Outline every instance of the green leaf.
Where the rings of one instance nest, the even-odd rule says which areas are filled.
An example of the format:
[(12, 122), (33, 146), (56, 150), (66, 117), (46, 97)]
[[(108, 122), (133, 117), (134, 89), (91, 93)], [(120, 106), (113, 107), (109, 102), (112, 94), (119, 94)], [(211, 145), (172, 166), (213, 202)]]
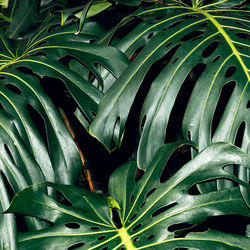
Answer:
[(23, 31), (32, 23), (33, 19), (37, 12), (39, 5), (39, 1), (37, 0), (22, 0), (24, 1), (19, 1), (12, 18), (12, 20), (6, 32), (6, 35), (10, 38), (18, 38), (19, 34)]
[[(238, 186), (225, 190), (221, 190), (205, 194), (189, 194), (190, 188), (199, 183), (209, 179), (220, 178), (231, 178), (249, 187), (248, 183), (244, 183), (236, 177), (224, 170), (225, 165), (238, 164), (249, 168), (250, 158), (242, 151), (234, 146), (223, 143), (213, 144), (200, 153), (192, 160), (185, 165), (166, 182), (160, 181), (161, 174), (173, 152), (186, 143), (184, 142), (165, 144), (156, 155), (149, 168), (139, 179), (135, 179), (137, 170), (136, 161), (131, 161), (123, 165), (112, 174), (109, 184), (109, 193), (112, 197), (112, 201), (118, 204), (121, 223), (121, 227), (116, 227), (118, 222), (110, 211), (110, 203), (105, 195), (92, 193), (78, 187), (46, 183), (35, 185), (25, 189), (17, 194), (6, 212), (12, 212), (31, 215), (54, 223), (51, 227), (43, 230), (19, 234), (18, 249), (42, 249), (46, 248), (55, 249), (81, 246), (85, 249), (102, 249), (106, 247), (117, 249), (124, 247), (128, 249), (170, 249), (178, 247), (189, 247), (199, 249), (210, 248), (233, 249), (245, 249), (250, 239), (237, 235), (232, 235), (222, 232), (209, 231), (205, 232), (192, 232), (193, 227), (203, 222), (209, 217), (221, 215), (234, 214), (249, 216), (249, 210), (242, 199)], [(49, 186), (56, 190), (65, 199), (60, 202), (45, 194), (41, 189), (44, 185)], [(176, 225), (183, 225), (181, 230), (172, 229)]]
[[(7, 249), (15, 250), (16, 249), (16, 226), (14, 216), (13, 214), (3, 215), (5, 214), (0, 214), (0, 235), (1, 233), (0, 242), (0, 248), (4, 250)], [(9, 205), (9, 199), (7, 190), (2, 177), (2, 173), (0, 171), (0, 211), (3, 211), (7, 209)]]
[[(125, 36), (117, 46), (122, 51), (129, 57), (134, 59), (126, 71), (116, 81), (101, 100), (98, 112), (89, 129), (90, 133), (106, 146), (109, 151), (114, 150), (115, 141), (120, 141), (126, 126), (126, 122), (136, 95), (151, 68), (155, 67), (155, 71), (159, 68), (157, 74), (153, 77), (151, 87), (146, 97), (141, 111), (139, 129), (141, 135), (138, 152), (138, 164), (141, 169), (146, 169), (158, 149), (170, 137), (166, 132), (172, 115), (173, 117), (181, 115), (183, 136), (196, 142), (201, 150), (207, 147), (212, 142), (223, 141), (234, 143), (239, 127), (249, 123), (250, 116), (248, 115), (249, 103), (249, 47), (247, 41), (247, 35), (249, 31), (248, 10), (226, 9), (219, 9), (212, 5), (193, 7), (175, 5), (163, 6), (155, 5), (145, 10), (139, 10), (134, 14), (145, 20)], [(183, 93), (187, 94), (188, 103), (179, 107), (177, 113), (173, 114), (176, 102), (182, 98)], [(246, 150), (248, 142), (249, 126), (246, 125), (241, 147)], [(225, 108), (223, 114), (216, 112), (219, 108), (222, 99), (225, 99)], [(223, 94), (228, 88), (233, 90), (231, 95), (223, 98)], [(219, 1), (222, 2), (228, 5), (230, 1)], [(221, 188), (226, 185), (222, 184)]]
[(9, 2), (9, 0), (1, 0), (0, 2), (0, 6), (3, 8), (8, 8)]

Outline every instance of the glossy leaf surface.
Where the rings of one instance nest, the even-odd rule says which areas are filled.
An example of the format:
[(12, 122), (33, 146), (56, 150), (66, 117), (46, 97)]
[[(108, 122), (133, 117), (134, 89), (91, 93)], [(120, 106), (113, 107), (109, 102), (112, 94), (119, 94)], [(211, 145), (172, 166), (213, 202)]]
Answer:
[[(138, 153), (138, 164), (141, 169), (146, 169), (155, 153), (169, 136), (166, 131), (171, 122), (170, 117), (178, 115), (183, 122), (182, 130), (184, 138), (189, 138), (198, 143), (200, 151), (212, 142), (221, 141), (235, 143), (239, 128), (243, 124), (249, 124), (249, 53), (249, 29), (248, 10), (226, 9), (222, 8), (236, 6), (240, 1), (217, 1), (212, 4), (191, 7), (184, 4), (178, 5), (178, 1), (168, 1), (171, 5), (156, 5), (145, 10), (140, 10), (133, 14), (145, 20), (121, 40), (117, 47), (133, 60), (129, 67), (107, 92), (101, 101), (97, 115), (90, 127), (89, 132), (105, 145), (107, 149), (113, 150), (115, 143), (120, 143), (131, 107), (142, 83), (147, 79), (151, 68), (158, 73), (153, 77), (150, 89), (147, 95), (142, 108), (139, 127), (141, 135)], [(243, 137), (238, 144), (245, 150), (249, 147), (250, 127), (246, 125), (243, 133)], [(174, 115), (172, 114), (176, 103), (185, 96), (186, 101)]]
[[(161, 182), (160, 178), (166, 163), (174, 152), (186, 142), (167, 144), (160, 149), (149, 168), (141, 177), (136, 179), (137, 166), (135, 161), (128, 162), (115, 171), (112, 175), (109, 184), (109, 194), (113, 197), (108, 199), (105, 195), (92, 193), (78, 187), (52, 184), (48, 183), (32, 186), (18, 193), (12, 202), (7, 212), (13, 212), (27, 214), (50, 221), (53, 225), (49, 228), (40, 231), (24, 233), (19, 235), (18, 249), (46, 249), (54, 249), (74, 247), (80, 247), (84, 249), (102, 249), (106, 247), (117, 249), (124, 247), (128, 249), (170, 249), (174, 247), (192, 247), (198, 249), (203, 249), (208, 246), (216, 248), (218, 246), (222, 249), (244, 249), (249, 241), (247, 237), (212, 231), (191, 233), (192, 227), (203, 222), (207, 217), (230, 214), (249, 216), (249, 211), (240, 194), (239, 187), (203, 194), (189, 194), (190, 187), (207, 179), (220, 178), (231, 178), (244, 185), (248, 185), (223, 169), (227, 164), (239, 164), (248, 168), (250, 159), (243, 151), (233, 146), (223, 143), (218, 143), (210, 146), (185, 165), (166, 182)], [(65, 198), (60, 203), (44, 193), (40, 190), (45, 184), (58, 191), (56, 192)], [(120, 217), (121, 228), (117, 219), (113, 219), (110, 206), (115, 207)], [(178, 238), (174, 237), (179, 234)]]

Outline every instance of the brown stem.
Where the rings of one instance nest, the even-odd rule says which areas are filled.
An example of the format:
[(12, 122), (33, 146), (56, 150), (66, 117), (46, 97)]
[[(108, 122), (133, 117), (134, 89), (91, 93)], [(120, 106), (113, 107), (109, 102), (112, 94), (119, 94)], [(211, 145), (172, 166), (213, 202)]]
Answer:
[(64, 111), (60, 108), (59, 107), (59, 111), (64, 121), (64, 122), (68, 129), (78, 149), (81, 160), (82, 165), (85, 176), (89, 186), (90, 190), (93, 191), (95, 190), (95, 187), (93, 183), (90, 171), (88, 170), (86, 166), (86, 162), (84, 156), (80, 147), (76, 139), (75, 133), (74, 132), (66, 115)]

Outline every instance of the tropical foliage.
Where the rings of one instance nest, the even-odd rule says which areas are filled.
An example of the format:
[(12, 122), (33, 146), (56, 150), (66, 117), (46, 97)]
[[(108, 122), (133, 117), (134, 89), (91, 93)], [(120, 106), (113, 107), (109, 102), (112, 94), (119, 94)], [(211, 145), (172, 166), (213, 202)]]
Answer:
[[(249, 241), (246, 222), (241, 226), (243, 233), (234, 234), (204, 226), (210, 217), (235, 215), (249, 218), (250, 115), (249, 60), (249, 4), (238, 0), (204, 1), (189, 0), (143, 1), (134, 0), (128, 1), (84, 1), (86, 5), (62, 0), (22, 0), (1, 1), (0, 28), (0, 208), (3, 212), (0, 216), (0, 249), (76, 249), (163, 249), (188, 248), (247, 249)], [(91, 169), (91, 161), (87, 172), (83, 157), (84, 149), (81, 145), (91, 146), (94, 142), (96, 146), (92, 148), (104, 146), (116, 162), (115, 153), (125, 147), (123, 164), (110, 175), (108, 187), (102, 192), (89, 192), (87, 185), (79, 185), (79, 175), (85, 173), (92, 191), (94, 186), (88, 172), (109, 172), (109, 165)], [(79, 145), (77, 135), (88, 132), (92, 137)], [(128, 137), (132, 142), (132, 148), (126, 148)], [(178, 152), (178, 160), (173, 156)]]

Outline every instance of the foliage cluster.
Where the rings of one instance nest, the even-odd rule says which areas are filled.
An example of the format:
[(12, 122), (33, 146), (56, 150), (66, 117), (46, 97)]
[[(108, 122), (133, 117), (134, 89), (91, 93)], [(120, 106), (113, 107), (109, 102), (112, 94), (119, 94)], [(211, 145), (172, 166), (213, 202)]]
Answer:
[[(249, 46), (250, 12), (248, 2), (239, 0), (120, 0), (114, 1), (104, 0), (80, 1), (52, 0), (1, 0), (0, 17), (0, 249), (184, 249), (247, 249), (250, 244), (248, 223), (250, 202), (249, 190), (250, 146), (250, 90), (249, 83), (250, 59)], [(221, 227), (220, 222), (227, 224)]]

